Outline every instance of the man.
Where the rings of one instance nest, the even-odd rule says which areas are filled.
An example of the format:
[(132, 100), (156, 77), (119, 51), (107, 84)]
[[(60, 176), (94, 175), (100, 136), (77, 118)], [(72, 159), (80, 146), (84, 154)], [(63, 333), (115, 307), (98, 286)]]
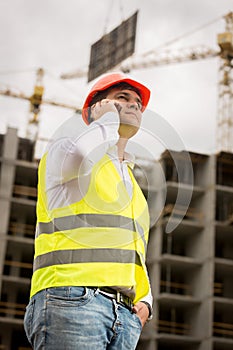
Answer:
[(132, 174), (132, 158), (124, 151), (128, 141), (140, 128), (142, 114), (149, 101), (150, 91), (143, 85), (118, 73), (102, 76), (92, 88), (85, 101), (82, 112), (82, 117), (88, 126), (86, 131), (75, 138), (62, 138), (52, 144), (40, 161), (38, 186), (37, 223), (35, 243), (35, 254), (30, 301), (25, 314), (25, 331), (34, 349), (122, 350), (135, 349), (143, 326), (152, 315), (152, 298), (145, 263), (146, 246), (148, 238), (149, 225), (148, 208), (144, 197)]

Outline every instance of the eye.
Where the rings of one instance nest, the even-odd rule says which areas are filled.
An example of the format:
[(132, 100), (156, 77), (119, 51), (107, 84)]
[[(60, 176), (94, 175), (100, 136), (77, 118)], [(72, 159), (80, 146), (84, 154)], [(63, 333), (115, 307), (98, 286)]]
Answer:
[(125, 99), (123, 100), (127, 101), (127, 97), (124, 95), (120, 95), (116, 98), (121, 99)]

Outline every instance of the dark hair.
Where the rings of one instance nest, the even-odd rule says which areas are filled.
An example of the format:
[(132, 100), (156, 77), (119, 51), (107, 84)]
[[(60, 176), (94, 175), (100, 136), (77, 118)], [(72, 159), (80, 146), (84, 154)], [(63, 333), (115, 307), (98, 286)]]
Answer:
[(119, 88), (123, 90), (125, 89), (134, 91), (141, 97), (140, 91), (139, 90), (128, 83), (126, 82), (119, 82), (121, 83), (117, 83), (102, 91), (98, 91), (93, 97), (89, 104), (88, 109), (88, 122), (90, 123), (93, 121), (91, 117), (91, 106), (100, 101), (106, 98), (109, 92), (114, 89), (117, 88)]

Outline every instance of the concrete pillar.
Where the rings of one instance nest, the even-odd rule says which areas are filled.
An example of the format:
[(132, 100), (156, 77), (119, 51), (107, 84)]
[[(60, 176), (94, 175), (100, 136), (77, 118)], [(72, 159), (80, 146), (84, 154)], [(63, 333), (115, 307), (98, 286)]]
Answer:
[[(2, 276), (3, 272), (6, 250), (8, 227), (9, 223), (10, 211), (11, 204), (10, 199), (11, 198), (13, 189), (15, 172), (15, 162), (14, 162), (17, 157), (18, 143), (17, 130), (12, 128), (8, 128), (7, 132), (4, 138), (3, 148), (1, 169), (0, 178), (0, 211), (1, 215), (0, 238), (0, 276)], [(0, 293), (1, 295), (2, 283), (1, 278), (0, 281)]]
[(204, 194), (198, 199), (196, 205), (203, 215), (203, 230), (198, 235), (198, 239), (193, 247), (195, 254), (193, 254), (202, 264), (192, 281), (194, 294), (195, 297), (200, 299), (201, 303), (192, 315), (191, 319), (190, 319), (193, 332), (193, 336), (203, 339), (198, 350), (212, 350), (212, 333), (213, 311), (213, 296), (214, 274), (214, 259), (215, 211), (215, 158), (212, 154), (206, 161), (202, 168), (201, 176), (200, 176), (202, 183), (200, 184), (205, 190)]

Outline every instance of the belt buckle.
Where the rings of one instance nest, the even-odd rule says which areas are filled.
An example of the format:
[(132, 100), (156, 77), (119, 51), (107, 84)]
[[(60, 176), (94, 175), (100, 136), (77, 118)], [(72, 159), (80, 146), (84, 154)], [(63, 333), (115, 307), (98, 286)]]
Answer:
[[(119, 296), (117, 294), (117, 301), (121, 303), (122, 303), (131, 311), (132, 311), (133, 305), (133, 304), (129, 297), (125, 296), (120, 293), (119, 292)], [(119, 297), (119, 301), (118, 300)]]

